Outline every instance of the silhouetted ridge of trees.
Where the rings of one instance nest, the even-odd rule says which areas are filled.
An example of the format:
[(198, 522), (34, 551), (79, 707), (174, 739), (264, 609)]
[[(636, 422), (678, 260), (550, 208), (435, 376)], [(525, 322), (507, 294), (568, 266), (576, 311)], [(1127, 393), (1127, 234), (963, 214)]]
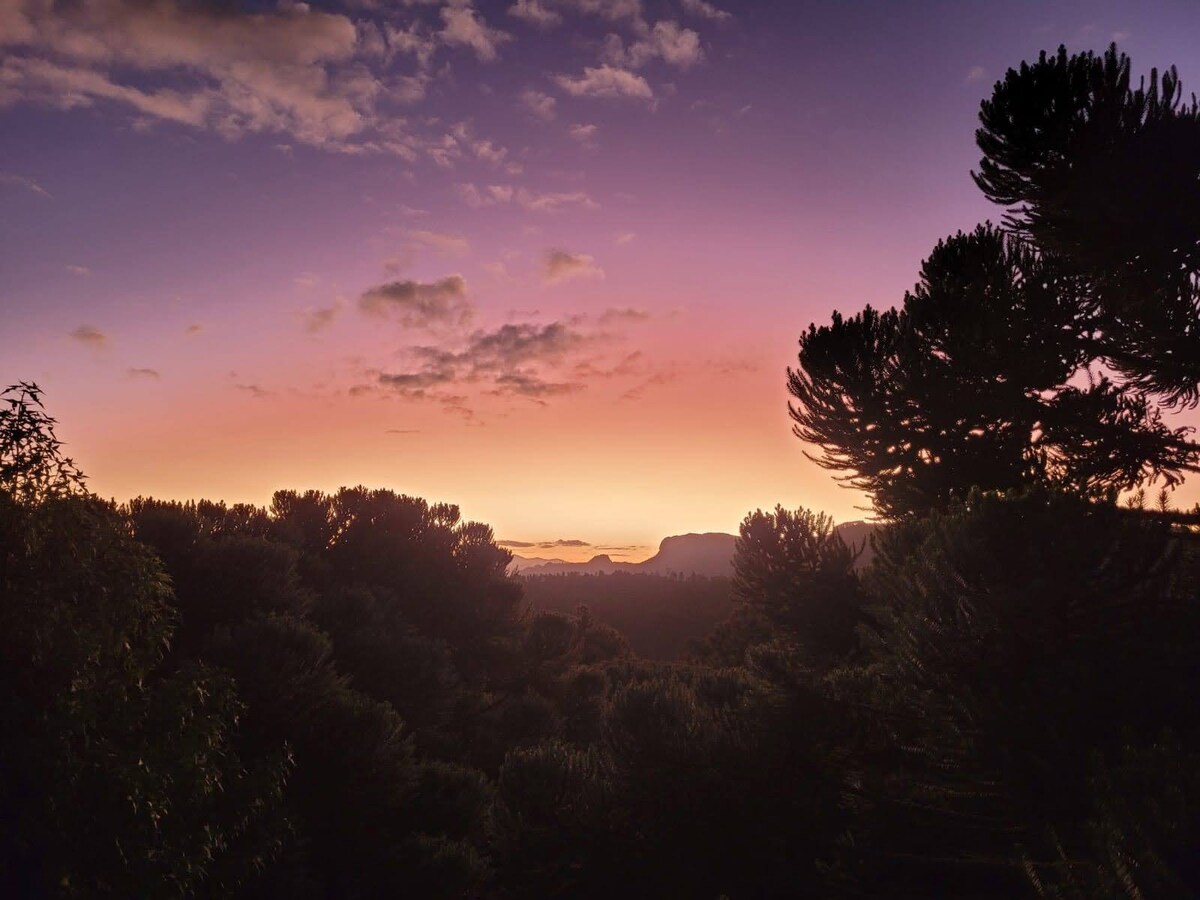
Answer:
[[(939, 244), (900, 310), (863, 312), (805, 332), (791, 386), (797, 431), (819, 449), (821, 462), (867, 490), (885, 521), (850, 532), (806, 508), (751, 512), (736, 537), (732, 579), (672, 579), (627, 575), (514, 579), (487, 526), (462, 521), (457, 507), (367, 488), (277, 493), (269, 507), (137, 500), (119, 507), (91, 495), (59, 443), (35, 385), (17, 384), (0, 394), (0, 892), (20, 897), (591, 898), (1171, 898), (1200, 896), (1200, 535), (1161, 493), (1159, 510), (1143, 510), (1146, 486), (1194, 469), (1195, 446), (1158, 411), (1195, 398), (1194, 215), (1197, 111), (1180, 103), (1174, 74), (1132, 89), (1124, 56), (1060, 55), (1010, 73), (983, 108), (981, 187), (1011, 209), (1004, 229), (987, 226)], [(671, 662), (642, 659), (633, 650), (672, 655), (700, 623), (708, 632)], [(1145, 175), (1151, 190), (1105, 189), (1123, 172)], [(1146, 350), (1159, 337), (1168, 352), (1157, 362)]]

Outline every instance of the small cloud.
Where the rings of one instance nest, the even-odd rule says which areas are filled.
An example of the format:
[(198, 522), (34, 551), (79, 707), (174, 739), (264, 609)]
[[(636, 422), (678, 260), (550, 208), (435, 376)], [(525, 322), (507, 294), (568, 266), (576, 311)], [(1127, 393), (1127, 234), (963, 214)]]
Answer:
[(496, 542), (497, 546), (516, 549), (529, 549), (538, 546), (535, 542), (508, 540), (498, 540)]
[(562, 23), (563, 17), (557, 12), (544, 6), (541, 0), (519, 0), (508, 9), (508, 14), (538, 28), (552, 28)]
[(600, 127), (594, 124), (574, 124), (569, 126), (568, 133), (572, 139), (586, 146), (593, 146)]
[(965, 82), (969, 84), (978, 82), (984, 79), (987, 70), (982, 66), (977, 65), (970, 68), (965, 75)]
[(0, 173), (0, 184), (5, 184), (20, 187), (44, 197), (48, 199), (53, 199), (52, 194), (45, 189), (42, 185), (33, 179), (25, 176), (11, 173)]
[(722, 22), (731, 20), (733, 17), (731, 13), (720, 9), (706, 0), (682, 0), (681, 6), (684, 12), (699, 18)]
[(620, 246), (624, 246), (633, 242), (637, 236), (635, 232), (626, 232), (617, 235), (614, 240), (615, 243)]
[(583, 74), (575, 77), (564, 75), (555, 76), (554, 80), (564, 92), (575, 97), (584, 97), (613, 99), (624, 98), (651, 101), (655, 95), (646, 79), (639, 75), (611, 65), (605, 64), (598, 67), (585, 67)]
[(1128, 40), (1131, 35), (1130, 30), (1119, 30), (1112, 33), (1111, 37), (1114, 42), (1122, 42)]
[(527, 89), (520, 94), (520, 103), (523, 108), (534, 116), (544, 121), (550, 121), (555, 118), (557, 102), (556, 98), (543, 92), (532, 89)]
[(577, 539), (560, 539), (552, 541), (548, 541), (538, 542), (537, 547), (545, 549), (563, 547), (589, 547), (593, 545), (589, 542)]
[(236, 384), (234, 387), (238, 390), (248, 394), (257, 399), (260, 399), (271, 396), (273, 392), (267, 390), (256, 384)]
[(568, 207), (594, 208), (599, 205), (584, 191), (543, 193), (523, 188), (496, 184), (479, 187), (472, 183), (456, 184), (456, 191), (465, 204), (474, 209), (478, 209), (515, 202), (524, 209), (541, 212), (555, 212)]
[(487, 139), (472, 141), (471, 148), (477, 159), (496, 166), (501, 166), (508, 153), (507, 149)]
[(604, 273), (592, 256), (580, 253), (573, 253), (560, 249), (549, 249), (543, 258), (543, 281), (548, 284), (556, 284), (582, 278), (604, 279)]
[(474, 183), (456, 184), (456, 192), (466, 205), (475, 209), (511, 202), (515, 194), (514, 188), (510, 185), (501, 185), (497, 184), (478, 187)]
[(105, 347), (108, 342), (108, 337), (96, 327), (89, 325), (81, 325), (69, 334), (72, 339), (90, 347), (97, 349)]
[(498, 47), (511, 39), (511, 35), (488, 26), (477, 16), (477, 12), (469, 6), (447, 6), (442, 8), (441, 15), (444, 25), (439, 35), (444, 43), (451, 46), (464, 46), (472, 49), (479, 61), (490, 62), (498, 59)]
[(91, 271), (87, 266), (69, 264), (65, 266), (66, 271), (74, 275), (83, 277), (91, 275)]
[(339, 301), (330, 306), (307, 310), (303, 314), (305, 330), (314, 334), (331, 326), (341, 310), (343, 304)]
[(468, 253), (470, 249), (470, 242), (463, 235), (425, 230), (411, 230), (406, 234), (410, 239), (419, 245), (452, 255), (462, 255)]
[(188, 336), (194, 336), (199, 334), (204, 330), (204, 326), (198, 323), (192, 323), (186, 327), (184, 333)]
[(608, 34), (603, 51), (604, 58), (613, 65), (631, 68), (639, 68), (656, 58), (682, 69), (686, 69), (704, 60), (704, 54), (697, 32), (680, 26), (674, 21), (662, 21), (655, 24), (652, 30), (626, 48), (621, 38), (615, 34)]
[(387, 429), (384, 434), (399, 435), (421, 434), (423, 432), (419, 429)]
[(649, 320), (651, 316), (650, 311), (631, 307), (607, 309), (599, 316), (597, 321), (603, 325), (618, 322), (640, 322)]
[(127, 376), (132, 379), (146, 379), (157, 380), (161, 377), (158, 370), (150, 368), (128, 368), (126, 371)]
[(293, 283), (298, 287), (305, 289), (310, 289), (315, 287), (320, 284), (320, 278), (315, 274), (310, 272), (306, 272), (293, 278)]
[(438, 324), (461, 324), (471, 317), (471, 308), (466, 296), (466, 283), (462, 276), (455, 274), (430, 283), (408, 280), (387, 283), (370, 288), (360, 296), (359, 307), (366, 312), (379, 315), (394, 314), (402, 324), (412, 327), (425, 327)]
[(515, 197), (518, 204), (527, 210), (543, 212), (556, 212), (564, 208), (575, 207), (590, 209), (596, 208), (598, 204), (585, 191), (540, 193), (522, 188), (517, 190)]
[(742, 359), (725, 359), (723, 360), (709, 360), (708, 365), (709, 371), (724, 376), (757, 372), (760, 367), (754, 361)]

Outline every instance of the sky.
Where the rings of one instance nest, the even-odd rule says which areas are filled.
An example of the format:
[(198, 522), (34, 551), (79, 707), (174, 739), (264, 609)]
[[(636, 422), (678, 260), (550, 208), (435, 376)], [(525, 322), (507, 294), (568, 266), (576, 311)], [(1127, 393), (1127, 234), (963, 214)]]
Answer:
[[(998, 215), (970, 182), (978, 106), (1004, 71), (1044, 49), (1101, 50), (1115, 39), (1139, 72), (1176, 64), (1187, 92), (1200, 87), (1200, 16), (1190, 2), (792, 2), (757, 0), (361, 0), (338, 4), (85, 0), (0, 0), (0, 381), (37, 381), (69, 451), (101, 496), (268, 502), (274, 491), (362, 484), (457, 504), (524, 556), (645, 558), (667, 534), (735, 530), (748, 511), (780, 505), (825, 510), (840, 521), (866, 518), (868, 501), (807, 460), (789, 425), (785, 376), (802, 330), (833, 312), (898, 305), (939, 238)], [(1198, 484), (1176, 491), (1179, 506), (1200, 500)]]

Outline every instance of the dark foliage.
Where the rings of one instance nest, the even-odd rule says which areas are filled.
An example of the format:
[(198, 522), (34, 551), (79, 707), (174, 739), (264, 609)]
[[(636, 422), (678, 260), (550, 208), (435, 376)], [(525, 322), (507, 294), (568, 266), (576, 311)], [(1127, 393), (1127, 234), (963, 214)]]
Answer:
[(1052, 259), (989, 225), (942, 241), (922, 265), (921, 280), (899, 308), (880, 313), (870, 307), (848, 319), (835, 313), (830, 325), (810, 328), (800, 339), (799, 367), (788, 372), (788, 389), (797, 402), (790, 410), (797, 436), (820, 449), (813, 458), (823, 467), (846, 473), (842, 480), (871, 494), (877, 513), (890, 518), (944, 508), (974, 487), (1000, 491), (1036, 483), (1058, 486), (1099, 498), (1162, 476), (1171, 484), (1195, 465), (1198, 447), (1187, 439), (1188, 429), (1167, 427), (1152, 400), (1136, 386), (1115, 382), (1101, 372), (1093, 338), (1099, 326), (1080, 301), (1081, 286)]
[[(1056, 57), (1009, 74), (983, 112), (981, 188), (1012, 210), (1009, 234), (987, 226), (939, 244), (902, 309), (840, 317), (801, 338), (800, 369), (789, 374), (797, 430), (895, 521), (850, 545), (828, 517), (802, 509), (751, 513), (740, 527), (731, 580), (630, 575), (512, 578), (489, 527), (461, 521), (458, 508), (368, 488), (277, 493), (270, 507), (138, 500), (118, 509), (86, 492), (31, 384), (0, 394), (0, 889), (7, 896), (417, 898), (801, 897), (1144, 898), (1200, 895), (1200, 539), (1169, 516), (1111, 503), (1114, 493), (1161, 475), (1169, 482), (1194, 464), (1194, 447), (1160, 420), (1156, 403), (1195, 399), (1194, 309), (1179, 299), (1195, 281), (1195, 108), (1180, 104), (1174, 73), (1132, 91), (1125, 57)], [(1120, 182), (1121, 171), (1145, 178), (1145, 194)], [(1146, 349), (1158, 335), (1166, 357), (1154, 364)]]
[(646, 574), (615, 573), (607, 574), (528, 575), (520, 578), (526, 600), (533, 609), (572, 614), (584, 605), (596, 621), (612, 627), (623, 636), (636, 654), (645, 659), (671, 661), (682, 657), (690, 642), (703, 639), (731, 610), (733, 601), (729, 578), (694, 576), (686, 578)]
[(1079, 283), (1079, 307), (1095, 315), (1097, 354), (1111, 361), (1140, 388), (1195, 405), (1200, 377), (1200, 115), (1194, 95), (1187, 104), (1174, 67), (1133, 83), (1130, 60), (1113, 46), (1105, 53), (1068, 55), (1065, 48), (1009, 71), (982, 106), (976, 140), (983, 155), (975, 181), (991, 201), (1009, 208), (1007, 223), (1042, 252), (1054, 255)]

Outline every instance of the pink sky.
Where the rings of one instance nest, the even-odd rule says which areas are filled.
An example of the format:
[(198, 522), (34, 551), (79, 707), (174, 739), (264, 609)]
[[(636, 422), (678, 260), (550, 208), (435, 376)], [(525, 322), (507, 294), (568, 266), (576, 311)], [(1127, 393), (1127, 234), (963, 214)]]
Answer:
[[(493, 524), (499, 539), (588, 545), (529, 552), (578, 559), (611, 545), (632, 560), (649, 555), (666, 534), (733, 530), (752, 508), (805, 505), (844, 520), (864, 517), (865, 501), (805, 459), (787, 421), (784, 379), (802, 329), (833, 311), (898, 304), (938, 238), (997, 216), (969, 181), (977, 105), (1006, 67), (1062, 42), (1077, 51), (1119, 40), (1138, 68), (1177, 63), (1188, 91), (1196, 86), (1200, 26), (1184, 5), (1102, 3), (726, 4), (616, 0), (268, 7), (211, 13), (199, 8), (86, 0), (65, 14), (42, 0), (0, 0), (0, 304), (0, 379), (38, 380), (73, 454), (99, 494), (267, 502), (273, 490), (362, 483), (460, 504), (466, 516)], [(1200, 490), (1189, 484), (1175, 494), (1179, 506), (1197, 502)]]

